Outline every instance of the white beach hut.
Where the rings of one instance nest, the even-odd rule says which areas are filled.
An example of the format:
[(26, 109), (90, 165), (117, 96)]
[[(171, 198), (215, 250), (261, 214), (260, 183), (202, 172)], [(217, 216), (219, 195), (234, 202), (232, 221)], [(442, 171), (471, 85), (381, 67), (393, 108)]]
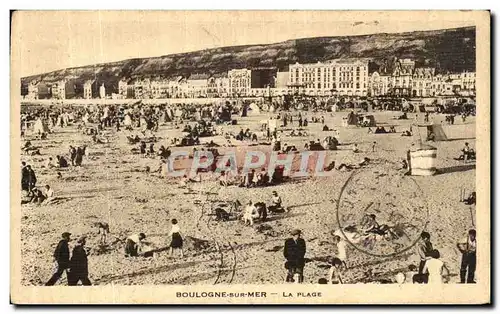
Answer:
[(437, 170), (436, 166), (437, 158), (437, 148), (427, 144), (418, 143), (413, 146), (410, 150), (410, 163), (411, 175), (418, 176), (425, 176), (434, 175)]

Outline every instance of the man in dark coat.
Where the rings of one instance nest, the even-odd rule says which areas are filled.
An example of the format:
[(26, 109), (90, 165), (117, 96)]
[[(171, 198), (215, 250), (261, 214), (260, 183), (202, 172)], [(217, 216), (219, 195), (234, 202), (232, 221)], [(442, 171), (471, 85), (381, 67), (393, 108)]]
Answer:
[(28, 173), (27, 171), (28, 187), (29, 191), (33, 190), (35, 188), (37, 180), (35, 173), (31, 167), (32, 166), (28, 165), (26, 166)]
[(305, 261), (304, 257), (306, 252), (306, 245), (305, 241), (301, 237), (301, 231), (297, 229), (291, 231), (292, 238), (288, 238), (285, 242), (284, 251), (284, 256), (286, 259), (285, 267), (288, 271), (286, 279), (286, 282), (294, 282), (294, 275), (298, 273), (298, 282), (301, 283), (303, 282), (303, 270), (305, 265)]
[(81, 166), (84, 154), (85, 154), (85, 148), (79, 147), (76, 149), (75, 164), (77, 166)]
[(78, 241), (78, 245), (74, 248), (72, 253), (72, 257), (70, 261), (70, 273), (68, 279), (68, 286), (76, 286), (80, 280), (84, 286), (90, 286), (91, 283), (88, 277), (88, 264), (87, 253), (84, 247), (86, 243), (86, 237), (82, 236)]
[(56, 271), (46, 284), (46, 286), (51, 286), (55, 284), (60, 278), (65, 271), (66, 271), (69, 283), (69, 278), (67, 270), (69, 267), (69, 262), (70, 256), (69, 247), (68, 242), (69, 244), (71, 234), (65, 231), (62, 235), (62, 240), (60, 240), (54, 252), (54, 258), (58, 266)]
[(22, 165), (22, 172), (21, 170), (22, 175), (21, 182), (21, 186), (23, 191), (29, 191), (29, 169), (25, 162), (23, 160)]

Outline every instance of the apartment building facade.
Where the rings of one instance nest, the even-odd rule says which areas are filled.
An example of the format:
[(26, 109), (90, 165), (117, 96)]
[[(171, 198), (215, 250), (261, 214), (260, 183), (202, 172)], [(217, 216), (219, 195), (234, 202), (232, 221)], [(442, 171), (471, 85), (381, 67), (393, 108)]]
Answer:
[(297, 63), (289, 66), (289, 81), (288, 86), (295, 93), (304, 93), (310, 95), (327, 95), (331, 94), (355, 96), (366, 96), (368, 92), (368, 60), (344, 59), (336, 59), (324, 63), (320, 62), (313, 64), (301, 64)]
[(246, 96), (250, 94), (251, 84), (251, 70), (247, 69), (233, 69), (228, 71), (229, 87), (229, 96), (235, 97), (236, 96)]

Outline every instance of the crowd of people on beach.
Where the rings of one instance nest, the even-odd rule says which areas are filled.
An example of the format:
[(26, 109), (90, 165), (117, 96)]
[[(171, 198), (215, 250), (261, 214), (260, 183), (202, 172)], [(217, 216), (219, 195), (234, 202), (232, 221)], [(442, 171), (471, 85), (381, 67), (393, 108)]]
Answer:
[[(323, 140), (306, 141), (304, 148), (311, 150), (335, 150), (340, 144), (338, 131), (328, 127), (325, 123), (327, 101), (304, 99), (294, 100), (287, 104), (278, 102), (267, 105), (270, 117), (258, 136), (258, 130), (242, 129), (236, 134), (225, 132), (224, 125), (237, 125), (237, 120), (232, 118), (235, 114), (246, 117), (250, 102), (227, 101), (206, 106), (198, 106), (189, 104), (177, 105), (102, 105), (62, 108), (52, 106), (48, 108), (33, 108), (22, 112), (22, 134), (26, 139), (29, 128), (34, 128), (34, 138), (27, 138), (22, 148), (25, 154), (43, 154), (39, 148), (33, 148), (32, 141), (48, 139), (54, 129), (75, 126), (88, 136), (89, 144), (69, 146), (68, 152), (46, 157), (42, 168), (57, 172), (58, 178), (63, 178), (60, 170), (81, 167), (89, 145), (98, 145), (107, 142), (102, 136), (105, 132), (113, 129), (117, 132), (128, 131), (127, 139), (130, 145), (138, 145), (130, 150), (146, 158), (159, 158), (160, 168), (149, 172), (158, 172), (164, 177), (169, 170), (165, 163), (172, 153), (171, 146), (193, 146), (193, 155), (201, 144), (200, 138), (218, 135), (224, 136), (229, 144), (234, 141), (272, 145), (272, 150), (282, 153), (301, 151), (294, 145), (289, 145), (282, 140), (283, 128), (291, 128), (290, 136), (301, 136), (306, 133), (311, 123), (322, 124), (322, 131), (335, 131), (336, 136), (330, 135)], [(90, 285), (86, 244), (86, 236), (80, 237), (70, 255), (71, 232), (64, 232), (54, 252), (57, 269), (45, 285), (54, 285), (66, 271), (68, 285)], [(420, 262), (418, 266), (409, 265), (407, 273), (398, 272), (391, 282), (404, 283), (442, 283), (449, 277), (446, 266), (441, 259), (441, 253), (432, 246), (429, 233), (423, 231), (416, 247)], [(295, 229), (290, 232), (291, 237), (285, 240), (283, 251), (286, 271), (286, 282), (303, 283), (306, 263), (306, 243), (301, 230)], [(283, 166), (276, 168), (272, 175), (264, 168), (259, 171), (253, 169), (240, 177), (235, 177), (228, 171), (221, 171), (217, 183), (224, 188), (234, 185), (241, 188), (256, 188), (280, 184), (286, 181)], [(273, 191), (269, 201), (248, 201), (244, 207), (235, 217), (247, 226), (252, 226), (257, 222), (266, 222), (270, 215), (286, 215), (289, 210), (278, 191)], [(23, 161), (21, 172), (22, 203), (50, 205), (57, 201), (54, 189), (50, 185), (37, 186), (37, 177), (32, 166)], [(330, 267), (326, 278), (319, 279), (318, 283), (342, 284), (350, 282), (344, 278), (344, 272), (352, 266), (348, 258), (348, 241), (339, 235), (331, 233), (332, 249), (337, 252), (328, 261)], [(462, 283), (473, 283), (476, 264), (475, 251), (476, 247), (475, 230), (470, 229), (467, 238), (456, 245), (462, 254), (460, 277)], [(147, 257), (156, 255), (156, 250), (146, 243), (147, 234), (140, 232), (129, 235), (123, 240), (125, 257)], [(174, 256), (176, 251), (184, 259), (183, 236), (178, 220), (174, 218), (171, 222), (171, 229), (168, 235), (170, 256)], [(161, 145), (157, 150), (155, 146), (159, 126), (167, 124), (184, 132), (184, 137), (171, 139), (170, 146)], [(333, 161), (325, 170), (350, 171), (371, 165), (372, 159), (368, 157), (361, 157), (358, 163), (342, 162), (338, 166)], [(388, 230), (377, 224), (373, 216), (362, 228), (364, 234), (387, 234)], [(110, 229), (108, 223), (98, 223), (100, 245), (107, 245)], [(215, 209), (216, 220), (222, 222), (230, 220), (233, 214), (220, 207)], [(186, 175), (179, 180), (179, 186), (184, 187), (201, 181), (201, 176), (193, 177)], [(475, 153), (466, 142), (459, 160), (469, 160), (475, 157)], [(377, 126), (374, 132), (369, 126), (368, 133), (396, 133), (393, 125), (387, 132), (383, 126)], [(204, 146), (217, 158), (219, 145), (212, 141)], [(358, 145), (354, 143), (351, 150), (354, 157), (360, 153)], [(370, 144), (372, 154), (376, 152), (377, 141)], [(300, 108), (298, 112), (284, 111), (291, 108)], [(402, 136), (411, 136), (411, 131), (404, 131)], [(409, 162), (403, 168), (410, 168)], [(260, 143), (259, 139), (267, 142)]]

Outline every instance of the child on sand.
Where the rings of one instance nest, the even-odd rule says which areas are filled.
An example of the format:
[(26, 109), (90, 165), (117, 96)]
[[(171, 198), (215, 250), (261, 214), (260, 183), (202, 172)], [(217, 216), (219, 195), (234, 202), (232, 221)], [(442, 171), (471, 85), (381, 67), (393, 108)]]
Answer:
[(169, 236), (171, 237), (170, 250), (170, 255), (172, 258), (174, 250), (175, 249), (181, 250), (180, 251), (181, 258), (183, 258), (183, 239), (180, 233), (180, 228), (179, 228), (177, 219), (172, 219), (171, 221), (172, 225), (171, 232), (170, 230)]
[(341, 276), (342, 261), (338, 258), (333, 258), (331, 262), (331, 265), (328, 278), (331, 284), (343, 284), (342, 275)]

